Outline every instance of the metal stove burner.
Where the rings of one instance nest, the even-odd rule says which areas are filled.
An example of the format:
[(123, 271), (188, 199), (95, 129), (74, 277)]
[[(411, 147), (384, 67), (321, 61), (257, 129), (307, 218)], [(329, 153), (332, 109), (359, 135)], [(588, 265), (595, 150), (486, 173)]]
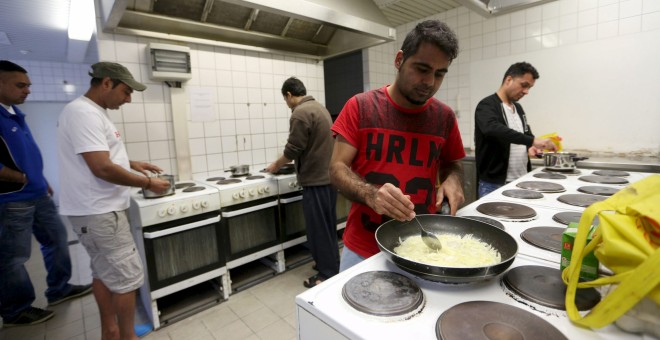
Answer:
[(508, 197), (524, 199), (539, 199), (544, 197), (545, 196), (541, 193), (536, 191), (521, 189), (513, 189), (509, 190), (506, 190), (502, 192), (503, 195)]
[(487, 217), (479, 216), (460, 216), (463, 218), (471, 219), (487, 223), (496, 227), (502, 230), (505, 230), (505, 226), (500, 222), (496, 220)]
[(517, 184), (516, 186), (520, 188), (525, 189), (532, 190), (540, 192), (553, 193), (564, 192), (566, 189), (561, 185), (556, 183), (541, 181), (524, 181)]
[(616, 188), (615, 188), (600, 186), (584, 186), (577, 189), (580, 193), (581, 192), (588, 194), (606, 196), (610, 196), (614, 194), (620, 190)]
[(190, 187), (195, 186), (195, 183), (189, 182), (183, 182), (181, 183), (176, 183), (175, 185), (175, 189), (184, 189)]
[(373, 271), (360, 274), (352, 278), (344, 284), (342, 291), (342, 295), (345, 301), (352, 307), (361, 312), (376, 316), (389, 317), (405, 315), (414, 312), (423, 306), (424, 300), (423, 294), (419, 286), (412, 280), (407, 277), (397, 273), (382, 271)]
[(538, 178), (543, 179), (565, 179), (568, 177), (567, 176), (557, 173), (553, 173), (550, 172), (546, 173), (537, 173), (532, 176)]
[(436, 338), (446, 340), (481, 339), (567, 339), (564, 335), (547, 321), (523, 309), (502, 303), (489, 301), (469, 301), (453, 306), (441, 314), (436, 323)]
[(225, 180), (220, 180), (215, 184), (224, 185), (238, 183), (239, 183), (243, 182), (239, 179), (223, 179)]
[(210, 177), (212, 178), (207, 178), (206, 181), (213, 182), (227, 179), (224, 177)]
[(487, 202), (489, 203), (484, 203), (477, 206), (477, 211), (490, 216), (511, 219), (527, 219), (535, 217), (537, 214), (535, 210), (529, 207), (522, 205), (514, 203), (502, 202)]
[(528, 243), (534, 246), (557, 253), (561, 253), (562, 247), (562, 235), (565, 228), (555, 227), (534, 227), (527, 229), (520, 234), (521, 238)]
[(630, 173), (624, 171), (614, 170), (597, 170), (591, 173), (594, 175), (605, 176), (625, 177), (626, 177), (630, 175)]
[(625, 184), (629, 183), (629, 181), (623, 178), (611, 176), (587, 175), (589, 176), (582, 176), (578, 178), (579, 180), (587, 182), (603, 184)]
[(571, 205), (582, 207), (587, 207), (596, 202), (602, 201), (607, 198), (603, 196), (583, 194), (566, 194), (558, 197), (557, 200), (564, 203)]
[(247, 176), (246, 179), (249, 180), (262, 179), (266, 177), (262, 175), (249, 175), (251, 176)]
[(244, 174), (232, 174), (231, 177), (234, 178), (248, 177), (252, 175), (250, 173), (246, 173)]
[[(566, 286), (562, 279), (560, 270), (556, 268), (529, 265), (516, 267), (508, 271), (504, 276), (502, 280), (503, 284), (515, 294), (529, 301), (548, 307), (561, 310), (566, 310), (565, 302)], [(579, 311), (583, 311), (590, 310), (599, 302), (601, 297), (598, 291), (593, 288), (586, 288), (577, 290), (575, 303)]]
[(562, 224), (567, 225), (573, 222), (578, 223), (579, 223), (582, 213), (580, 212), (561, 212), (554, 215), (553, 215), (552, 219), (557, 222)]
[(183, 192), (195, 192), (205, 190), (205, 187), (199, 186), (191, 186), (193, 187), (188, 187), (183, 190)]
[(558, 171), (554, 169), (543, 168), (542, 171), (548, 173), (555, 173), (555, 174), (559, 173), (565, 175), (577, 175), (581, 174), (581, 171), (577, 169), (573, 169), (565, 171)]

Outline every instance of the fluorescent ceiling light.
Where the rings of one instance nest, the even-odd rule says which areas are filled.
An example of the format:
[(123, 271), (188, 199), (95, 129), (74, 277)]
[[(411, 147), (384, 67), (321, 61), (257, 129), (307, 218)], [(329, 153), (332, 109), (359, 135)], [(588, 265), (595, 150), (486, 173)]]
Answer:
[(85, 41), (90, 41), (95, 27), (95, 20), (94, 1), (90, 0), (71, 0), (70, 6), (69, 17), (68, 35), (69, 39)]

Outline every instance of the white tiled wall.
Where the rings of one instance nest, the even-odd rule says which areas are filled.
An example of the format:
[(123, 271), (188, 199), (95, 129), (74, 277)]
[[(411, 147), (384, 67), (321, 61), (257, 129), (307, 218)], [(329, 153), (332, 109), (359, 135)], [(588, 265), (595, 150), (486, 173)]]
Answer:
[(85, 64), (78, 64), (55, 62), (49, 62), (20, 60), (15, 62), (27, 70), (29, 78), (32, 83), (31, 92), (27, 100), (37, 102), (64, 102), (69, 101), (79, 96), (85, 92), (89, 85), (89, 77), (87, 73), (89, 69), (89, 65)]

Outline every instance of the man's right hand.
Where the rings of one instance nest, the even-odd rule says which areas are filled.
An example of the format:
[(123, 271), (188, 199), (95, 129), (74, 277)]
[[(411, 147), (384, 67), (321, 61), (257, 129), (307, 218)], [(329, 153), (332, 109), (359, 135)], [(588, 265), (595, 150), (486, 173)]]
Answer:
[(540, 139), (542, 138), (535, 138), (532, 146), (540, 150), (543, 150), (556, 151), (556, 145), (548, 138)]
[(399, 221), (407, 221), (411, 220), (415, 217), (414, 206), (408, 195), (404, 195), (402, 191), (397, 187), (390, 183), (386, 183), (377, 190), (374, 196), (369, 200), (368, 204), (376, 213), (389, 216)]
[(170, 182), (156, 177), (151, 177), (151, 180), (150, 184), (147, 189), (157, 194), (161, 194), (165, 192), (169, 189), (170, 185)]

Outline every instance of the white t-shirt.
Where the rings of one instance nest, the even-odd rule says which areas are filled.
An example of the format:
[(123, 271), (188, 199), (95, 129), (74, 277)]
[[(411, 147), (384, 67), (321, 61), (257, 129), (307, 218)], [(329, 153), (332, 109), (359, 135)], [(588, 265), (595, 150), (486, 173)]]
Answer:
[[(509, 182), (517, 179), (527, 173), (527, 164), (528, 160), (527, 149), (526, 145), (514, 144), (510, 144), (510, 153), (508, 163), (506, 182)], [(515, 104), (512, 108), (507, 105), (502, 103), (507, 120), (509, 128), (524, 134), (523, 124), (515, 109)]]
[(65, 106), (58, 120), (58, 148), (60, 172), (60, 214), (71, 216), (80, 216), (100, 214), (127, 209), (130, 204), (130, 198), (129, 187), (114, 184), (101, 179), (94, 175), (80, 153), (99, 151), (108, 151), (111, 161), (130, 171), (129, 159), (119, 132), (107, 115), (106, 111), (87, 97), (81, 96)]

